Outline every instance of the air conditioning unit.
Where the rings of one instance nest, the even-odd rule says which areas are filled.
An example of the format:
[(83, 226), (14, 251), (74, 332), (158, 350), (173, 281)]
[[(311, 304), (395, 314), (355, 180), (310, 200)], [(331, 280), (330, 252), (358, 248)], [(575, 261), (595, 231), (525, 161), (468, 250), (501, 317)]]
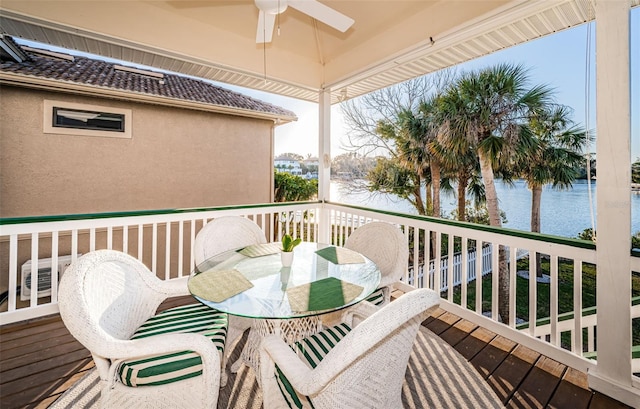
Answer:
[[(39, 298), (49, 296), (51, 295), (51, 282), (52, 262), (52, 258), (38, 259), (38, 276), (37, 297)], [(30, 259), (21, 266), (21, 276), (20, 301), (26, 301), (31, 299), (32, 273), (32, 264)], [(66, 269), (71, 263), (72, 259), (71, 255), (58, 256), (58, 278), (60, 278)]]

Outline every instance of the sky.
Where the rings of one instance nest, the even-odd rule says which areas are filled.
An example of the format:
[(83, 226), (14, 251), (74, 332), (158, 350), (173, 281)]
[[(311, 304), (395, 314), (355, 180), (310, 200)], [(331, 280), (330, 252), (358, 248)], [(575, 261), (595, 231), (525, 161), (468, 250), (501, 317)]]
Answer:
[[(556, 102), (573, 107), (573, 119), (577, 124), (595, 131), (595, 23), (586, 24), (516, 46), (458, 65), (458, 71), (478, 69), (504, 62), (521, 64), (528, 68), (531, 84), (546, 84), (554, 89)], [(297, 114), (298, 121), (279, 126), (275, 130), (275, 155), (291, 152), (306, 156), (318, 156), (318, 104), (226, 84), (216, 84), (290, 110)], [(631, 111), (631, 147), (632, 161), (640, 157), (640, 6), (631, 10)], [(346, 130), (338, 103), (331, 108), (331, 155), (334, 157), (346, 151)], [(589, 34), (591, 39), (591, 50), (587, 52)], [(586, 77), (589, 77), (590, 88), (586, 90)], [(586, 103), (587, 92), (590, 96), (588, 107)], [(591, 145), (590, 151), (595, 153), (595, 145)], [(587, 56), (589, 56), (590, 66), (586, 65)], [(54, 50), (62, 50), (58, 48), (46, 46)]]

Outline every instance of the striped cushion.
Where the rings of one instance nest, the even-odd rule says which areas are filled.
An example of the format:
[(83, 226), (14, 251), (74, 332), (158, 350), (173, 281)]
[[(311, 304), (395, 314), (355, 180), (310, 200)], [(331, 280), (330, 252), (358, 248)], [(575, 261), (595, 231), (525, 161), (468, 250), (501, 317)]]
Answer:
[(376, 290), (367, 298), (366, 297), (366, 301), (370, 302), (375, 305), (382, 305), (384, 302), (384, 295), (383, 290), (384, 289), (380, 288)]
[[(346, 323), (340, 324), (303, 339), (295, 343), (292, 347), (299, 357), (308, 364), (311, 368), (315, 368), (329, 352), (351, 329)], [(291, 385), (276, 364), (276, 379), (281, 392), (290, 409), (291, 408), (313, 408), (313, 405), (309, 397), (298, 393)]]
[[(198, 333), (210, 338), (218, 350), (223, 353), (227, 330), (228, 320), (227, 314), (219, 312), (201, 304), (194, 304), (166, 310), (148, 319), (134, 334), (130, 339), (139, 339), (161, 334), (174, 333)], [(121, 364), (118, 371), (121, 381), (124, 385), (133, 386), (161, 385), (197, 376), (202, 373), (202, 362), (200, 356), (192, 351), (185, 350), (180, 352), (165, 354), (134, 360), (126, 361)]]

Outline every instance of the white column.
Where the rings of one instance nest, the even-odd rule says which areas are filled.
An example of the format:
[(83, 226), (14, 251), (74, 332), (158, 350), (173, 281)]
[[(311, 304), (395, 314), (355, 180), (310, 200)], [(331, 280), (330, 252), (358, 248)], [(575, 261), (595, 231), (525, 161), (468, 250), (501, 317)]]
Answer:
[(640, 404), (640, 392), (632, 387), (631, 358), (631, 319), (630, 315), (631, 295), (630, 259), (631, 211), (630, 169), (631, 165), (630, 142), (630, 79), (629, 18), (630, 4), (628, 0), (596, 1), (596, 85), (597, 129), (596, 136), (597, 184), (597, 369), (588, 375), (590, 387), (637, 408)]
[[(331, 96), (330, 89), (322, 89), (319, 94), (319, 153), (318, 184), (318, 199), (322, 201), (326, 200), (330, 200), (330, 172), (331, 160), (330, 145), (331, 137), (330, 133), (331, 123)], [(330, 237), (331, 233), (329, 212), (323, 210), (320, 215), (319, 236), (318, 241), (324, 243), (330, 243)]]

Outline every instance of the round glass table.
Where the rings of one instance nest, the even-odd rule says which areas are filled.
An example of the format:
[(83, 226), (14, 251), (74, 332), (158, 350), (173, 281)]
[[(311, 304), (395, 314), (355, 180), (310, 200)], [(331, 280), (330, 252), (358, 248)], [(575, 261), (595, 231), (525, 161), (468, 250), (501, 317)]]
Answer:
[(215, 255), (197, 266), (190, 276), (189, 287), (192, 295), (200, 302), (212, 308), (232, 315), (253, 318), (253, 325), (239, 361), (232, 366), (234, 373), (243, 362), (253, 368), (258, 373), (258, 349), (261, 338), (268, 334), (279, 334), (289, 345), (321, 329), (320, 315), (345, 308), (366, 299), (378, 286), (382, 274), (374, 262), (359, 253), (340, 247), (310, 242), (304, 242), (294, 248), (294, 257), (291, 267), (282, 267), (280, 243), (259, 244)]

